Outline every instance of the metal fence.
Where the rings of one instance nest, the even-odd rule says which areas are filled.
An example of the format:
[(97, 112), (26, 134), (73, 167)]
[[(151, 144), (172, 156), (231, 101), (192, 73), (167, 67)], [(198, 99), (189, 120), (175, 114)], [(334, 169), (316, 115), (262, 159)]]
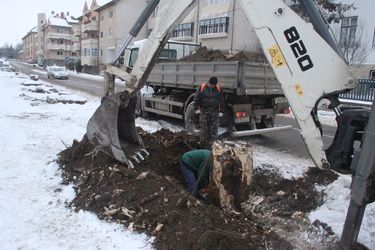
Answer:
[(345, 99), (353, 100), (366, 101), (374, 101), (375, 97), (375, 80), (364, 79), (360, 79), (359, 78), (357, 87), (350, 91), (346, 93), (340, 95), (340, 98)]

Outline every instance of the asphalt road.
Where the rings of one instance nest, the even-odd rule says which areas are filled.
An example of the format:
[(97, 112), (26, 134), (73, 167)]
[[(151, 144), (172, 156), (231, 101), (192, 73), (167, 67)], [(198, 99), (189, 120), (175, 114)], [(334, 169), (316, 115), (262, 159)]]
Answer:
[[(293, 125), (293, 129), (288, 130), (280, 132), (277, 132), (265, 135), (260, 135), (246, 138), (248, 141), (256, 144), (268, 147), (281, 152), (285, 152), (300, 157), (306, 158), (310, 158), (307, 148), (304, 143), (301, 135), (300, 134), (298, 125), (295, 119), (290, 117), (281, 116), (277, 116), (276, 120), (276, 124), (279, 126)], [(323, 125), (323, 142), (326, 148), (331, 144), (334, 137), (336, 131), (336, 127), (328, 126)]]
[(39, 79), (43, 79), (45, 81), (58, 85), (89, 93), (98, 96), (103, 96), (104, 90), (104, 84), (102, 80), (89, 79), (77, 76), (71, 74), (67, 80), (51, 79), (47, 79), (47, 71), (38, 67), (34, 67), (28, 64), (17, 62), (12, 62), (13, 65), (23, 73), (28, 74), (35, 74), (39, 76)]
[[(260, 135), (243, 138), (241, 139), (255, 144), (265, 146), (281, 152), (285, 152), (299, 157), (310, 158), (306, 147), (299, 133), (299, 129), (296, 121), (293, 117), (279, 116), (275, 119), (278, 126), (292, 125), (293, 129), (280, 132), (277, 132), (265, 135)], [(51, 83), (86, 92), (98, 96), (98, 97), (103, 96), (104, 90), (103, 85), (104, 87), (103, 81), (92, 79), (83, 78), (72, 74), (68, 80), (62, 80), (48, 79), (46, 73), (38, 73), (43, 70), (23, 63), (13, 62), (13, 65), (18, 68), (22, 72), (28, 74), (35, 74), (39, 75), (39, 78)], [(335, 127), (323, 125), (323, 141), (326, 147), (328, 147), (332, 141), (336, 130)], [(155, 120), (163, 119), (176, 125), (183, 126), (183, 122), (178, 120), (162, 117), (156, 117)]]

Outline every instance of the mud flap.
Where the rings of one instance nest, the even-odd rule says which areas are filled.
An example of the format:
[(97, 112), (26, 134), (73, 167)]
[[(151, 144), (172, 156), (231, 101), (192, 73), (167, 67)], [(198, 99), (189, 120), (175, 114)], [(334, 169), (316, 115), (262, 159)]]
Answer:
[(119, 161), (132, 167), (133, 165), (129, 158), (132, 158), (137, 162), (144, 159), (140, 152), (148, 153), (144, 149), (141, 139), (138, 137), (135, 126), (135, 111), (137, 100), (137, 96), (131, 97), (125, 92), (121, 92), (109, 96), (103, 97), (102, 102), (89, 121), (87, 125), (87, 135), (90, 142), (98, 149)]

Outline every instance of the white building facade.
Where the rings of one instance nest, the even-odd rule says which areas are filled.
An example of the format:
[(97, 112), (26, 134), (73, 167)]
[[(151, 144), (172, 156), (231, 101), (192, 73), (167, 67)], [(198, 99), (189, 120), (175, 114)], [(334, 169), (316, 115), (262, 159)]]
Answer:
[(338, 39), (341, 49), (349, 53), (349, 58), (353, 58), (350, 62), (357, 68), (356, 72), (358, 73), (357, 77), (368, 79), (375, 79), (375, 20), (374, 16), (375, 4), (374, 0), (345, 0), (342, 2), (349, 4), (354, 4), (355, 9), (349, 11), (345, 13), (345, 17), (340, 24), (333, 25), (333, 28)]

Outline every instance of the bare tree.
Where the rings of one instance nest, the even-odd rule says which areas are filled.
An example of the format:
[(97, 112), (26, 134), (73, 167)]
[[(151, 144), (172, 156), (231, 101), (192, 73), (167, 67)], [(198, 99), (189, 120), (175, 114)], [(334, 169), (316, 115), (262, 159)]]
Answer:
[[(315, 0), (316, 3), (319, 8), (322, 15), (327, 22), (328, 23), (337, 23), (344, 18), (344, 13), (352, 9), (355, 9), (354, 4), (344, 4), (340, 2), (338, 2), (334, 0)], [(287, 2), (294, 11), (299, 14), (302, 18), (307, 19), (308, 19), (305, 14), (304, 10), (301, 5), (299, 0), (289, 0)]]
[(369, 49), (367, 36), (364, 29), (365, 25), (362, 21), (360, 24), (356, 26), (354, 30), (350, 30), (349, 32), (344, 32), (341, 26), (340, 32), (336, 32), (339, 36), (340, 40), (339, 41), (339, 45), (343, 55), (345, 59), (348, 63), (350, 65), (363, 63), (366, 59), (369, 53)]

